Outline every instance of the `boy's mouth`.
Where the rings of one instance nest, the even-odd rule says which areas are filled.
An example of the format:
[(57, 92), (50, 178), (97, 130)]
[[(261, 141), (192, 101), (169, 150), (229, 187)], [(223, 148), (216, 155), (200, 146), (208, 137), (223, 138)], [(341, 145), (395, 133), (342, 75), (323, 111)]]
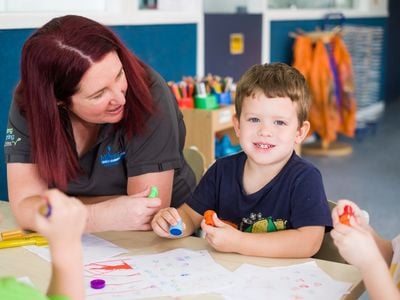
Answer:
[(255, 143), (254, 145), (259, 148), (264, 149), (269, 149), (275, 147), (275, 145), (269, 144), (259, 143)]

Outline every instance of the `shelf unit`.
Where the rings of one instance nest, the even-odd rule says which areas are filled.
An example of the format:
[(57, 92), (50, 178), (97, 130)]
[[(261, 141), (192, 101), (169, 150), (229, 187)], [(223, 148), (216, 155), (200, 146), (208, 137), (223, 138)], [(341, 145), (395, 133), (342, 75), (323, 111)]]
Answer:
[(228, 134), (230, 136), (233, 143), (238, 143), (234, 133), (232, 119), (235, 109), (233, 104), (228, 106), (222, 107), (214, 110), (194, 109), (182, 109), (187, 132), (186, 133), (186, 138), (185, 147), (196, 146), (203, 154), (205, 158), (205, 162), (206, 168), (215, 161), (215, 141), (216, 135)]

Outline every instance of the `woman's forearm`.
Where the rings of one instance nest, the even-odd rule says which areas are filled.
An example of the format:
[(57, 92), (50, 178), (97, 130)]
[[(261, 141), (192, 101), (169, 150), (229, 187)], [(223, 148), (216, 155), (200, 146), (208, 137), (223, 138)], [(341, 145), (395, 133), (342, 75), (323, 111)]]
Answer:
[(35, 196), (30, 196), (26, 198), (19, 201), (10, 201), (11, 207), (14, 215), (20, 227), (27, 230), (36, 230), (34, 227), (35, 222), (34, 219), (36, 214), (32, 212), (37, 212), (42, 205), (46, 203), (46, 200), (42, 196), (38, 195), (33, 195)]
[(101, 202), (86, 205), (88, 211), (88, 215), (85, 232), (122, 231), (125, 230), (151, 230), (151, 221), (156, 212), (160, 209), (161, 201), (159, 198), (147, 198), (147, 193), (145, 194), (140, 194), (124, 196), (120, 196)]
[(113, 200), (103, 201), (98, 203), (90, 204), (86, 204), (88, 214), (85, 232), (91, 233), (115, 230), (120, 230), (117, 225), (118, 225), (118, 216), (115, 215), (115, 209), (112, 205)]

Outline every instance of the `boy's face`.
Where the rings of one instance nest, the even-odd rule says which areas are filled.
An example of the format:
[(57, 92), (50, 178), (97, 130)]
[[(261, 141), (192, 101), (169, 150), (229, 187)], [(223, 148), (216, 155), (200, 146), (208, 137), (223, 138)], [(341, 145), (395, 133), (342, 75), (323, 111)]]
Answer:
[(244, 98), (240, 119), (234, 118), (234, 127), (242, 148), (249, 158), (258, 164), (263, 165), (279, 164), (279, 162), (285, 163), (292, 153), (296, 143), (301, 143), (309, 129), (309, 122), (305, 122), (300, 127), (297, 115), (297, 103), (293, 102), (288, 98), (267, 98), (261, 91), (254, 93), (254, 97), (251, 96)]

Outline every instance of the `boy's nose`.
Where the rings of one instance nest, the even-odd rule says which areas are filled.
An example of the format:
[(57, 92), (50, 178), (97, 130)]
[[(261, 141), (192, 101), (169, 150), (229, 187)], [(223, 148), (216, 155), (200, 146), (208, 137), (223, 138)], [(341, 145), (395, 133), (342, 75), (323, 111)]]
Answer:
[(259, 133), (261, 136), (265, 136), (270, 137), (272, 136), (272, 130), (268, 127), (270, 126), (261, 125), (261, 127), (259, 131)]

